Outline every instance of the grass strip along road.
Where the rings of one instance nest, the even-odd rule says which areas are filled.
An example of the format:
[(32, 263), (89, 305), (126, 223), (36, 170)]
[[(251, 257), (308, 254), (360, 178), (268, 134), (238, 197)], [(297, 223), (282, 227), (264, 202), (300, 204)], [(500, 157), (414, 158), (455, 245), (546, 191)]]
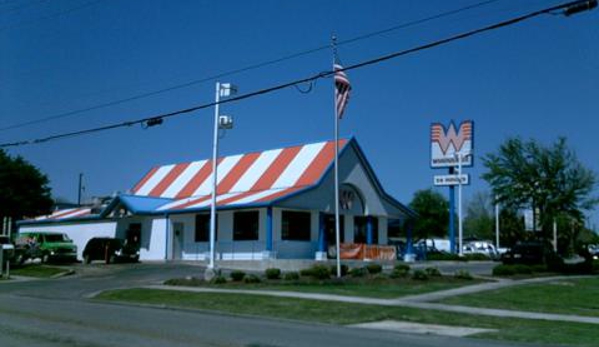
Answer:
[(485, 282), (477, 279), (467, 280), (446, 276), (432, 277), (425, 281), (412, 279), (408, 277), (395, 279), (380, 276), (372, 278), (345, 278), (341, 281), (332, 280), (318, 281), (301, 279), (293, 281), (275, 280), (263, 280), (259, 283), (228, 282), (224, 284), (210, 284), (198, 279), (176, 279), (167, 281), (166, 284), (179, 286), (204, 287), (223, 289), (267, 290), (301, 292), (363, 297), (373, 298), (390, 299), (406, 296), (446, 290)]
[(510, 287), (494, 291), (467, 295), (444, 299), (440, 303), (455, 305), (502, 309), (535, 312), (565, 314), (599, 317), (599, 277), (579, 279), (563, 279), (540, 284), (534, 284), (515, 287)]
[(497, 329), (497, 332), (479, 334), (474, 337), (480, 338), (549, 344), (562, 344), (572, 346), (597, 346), (597, 325), (589, 324), (556, 322), (535, 320), (498, 318), (401, 307), (389, 307), (372, 305), (317, 301), (289, 298), (276, 298), (267, 296), (214, 293), (192, 293), (150, 289), (126, 289), (106, 292), (99, 295), (96, 299), (132, 303), (157, 305), (176, 308), (194, 309), (279, 318), (334, 324), (351, 324), (384, 320), (392, 320), (422, 323)]

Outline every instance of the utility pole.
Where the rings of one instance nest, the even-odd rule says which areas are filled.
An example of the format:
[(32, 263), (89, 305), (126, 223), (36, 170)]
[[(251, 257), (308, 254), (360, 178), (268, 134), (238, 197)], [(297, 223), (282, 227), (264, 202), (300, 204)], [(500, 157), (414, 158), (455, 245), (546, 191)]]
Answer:
[(77, 203), (80, 207), (81, 205), (82, 196), (83, 184), (83, 173), (79, 173), (78, 188), (78, 196)]

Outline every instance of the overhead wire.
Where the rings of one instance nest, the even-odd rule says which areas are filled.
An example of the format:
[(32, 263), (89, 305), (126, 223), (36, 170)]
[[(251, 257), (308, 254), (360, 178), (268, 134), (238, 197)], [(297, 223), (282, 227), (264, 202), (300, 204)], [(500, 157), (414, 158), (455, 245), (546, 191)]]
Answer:
[(261, 95), (284, 89), (300, 84), (313, 82), (319, 79), (328, 77), (333, 75), (338, 71), (347, 71), (354, 70), (379, 63), (424, 50), (432, 48), (501, 28), (519, 23), (526, 20), (545, 14), (568, 8), (586, 1), (587, 0), (577, 0), (536, 11), (517, 17), (494, 24), (439, 40), (422, 45), (344, 67), (343, 69), (331, 70), (304, 78), (281, 84), (215, 102), (208, 103), (184, 109), (125, 122), (117, 123), (104, 126), (69, 132), (31, 140), (25, 140), (0, 144), (0, 148), (14, 147), (42, 143), (65, 138), (84, 135), (118, 128), (127, 127), (157, 119), (165, 119), (190, 113), (195, 111), (212, 107), (218, 104), (223, 104), (235, 102)]
[[(258, 69), (318, 52), (329, 49), (331, 45), (327, 44), (318, 47), (287, 55), (274, 59), (223, 72), (218, 74), (156, 90), (147, 92), (116, 100), (61, 113), (46, 117), (2, 127), (0, 127), (0, 131), (5, 131), (64, 118), (92, 111), (133, 101), (168, 92), (215, 80), (221, 78), (246, 72)], [(415, 20), (407, 22), (384, 29), (337, 42), (337, 46), (341, 46), (392, 32), (397, 30), (402, 29), (450, 16), (490, 4), (501, 0), (486, 0), (474, 4)]]

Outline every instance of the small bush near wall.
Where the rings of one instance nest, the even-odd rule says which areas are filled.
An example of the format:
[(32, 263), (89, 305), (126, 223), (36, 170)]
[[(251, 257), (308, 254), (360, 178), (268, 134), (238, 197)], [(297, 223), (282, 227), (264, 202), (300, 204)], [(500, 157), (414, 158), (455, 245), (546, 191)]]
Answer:
[[(340, 267), (341, 272), (341, 276), (346, 276), (348, 273), (349, 267), (345, 264), (341, 264)], [(332, 265), (330, 270), (331, 274), (332, 274), (336, 276), (337, 272), (337, 267), (336, 265)]]
[(437, 268), (433, 267), (429, 267), (424, 270), (427, 275), (431, 277), (440, 277), (441, 275), (441, 273)]
[(465, 261), (468, 259), (465, 257), (461, 257), (457, 254), (448, 253), (444, 252), (441, 252), (437, 253), (429, 253), (426, 255), (426, 259), (432, 261)]
[(349, 275), (352, 277), (364, 277), (368, 273), (367, 269), (362, 267), (357, 267), (359, 268), (353, 268), (349, 270)]
[(331, 270), (328, 266), (320, 264), (317, 264), (310, 267), (311, 268), (304, 269), (300, 271), (301, 276), (307, 277), (311, 277), (316, 279), (321, 280), (329, 279), (331, 275)]
[(412, 279), (416, 280), (425, 281), (429, 279), (429, 277), (424, 270), (416, 270), (413, 272)]
[(231, 272), (230, 276), (233, 281), (238, 282), (243, 281), (244, 277), (246, 276), (245, 272), (239, 270), (235, 270)]
[(269, 268), (265, 270), (265, 277), (270, 280), (276, 280), (280, 279), (281, 275), (281, 270), (277, 268)]
[(457, 279), (468, 280), (472, 280), (473, 278), (471, 274), (466, 270), (459, 270), (455, 272), (454, 277)]
[(250, 274), (244, 278), (244, 282), (249, 284), (256, 283), (260, 283), (261, 281), (260, 277), (256, 275), (252, 274)]
[(215, 277), (211, 280), (212, 285), (213, 284), (223, 284), (227, 283), (227, 281), (225, 277), (220, 275)]
[(466, 260), (471, 261), (488, 261), (492, 259), (488, 256), (489, 255), (478, 253), (474, 253), (470, 254), (467, 254), (464, 256)]
[(516, 274), (516, 270), (512, 267), (514, 266), (501, 264), (494, 267), (492, 271), (493, 276), (512, 276)]
[(311, 267), (312, 271), (312, 275), (310, 275), (316, 279), (322, 280), (329, 279), (331, 275), (331, 272), (329, 267), (325, 265), (315, 265)]
[(298, 272), (289, 272), (284, 274), (284, 280), (289, 281), (295, 281), (299, 280), (300, 276)]
[(366, 268), (370, 274), (378, 274), (382, 272), (382, 266), (379, 264), (375, 263), (371, 263), (367, 265)]
[(410, 270), (410, 266), (406, 264), (397, 264), (394, 268), (392, 273), (391, 276), (391, 277), (396, 278), (400, 278), (405, 277), (409, 274)]

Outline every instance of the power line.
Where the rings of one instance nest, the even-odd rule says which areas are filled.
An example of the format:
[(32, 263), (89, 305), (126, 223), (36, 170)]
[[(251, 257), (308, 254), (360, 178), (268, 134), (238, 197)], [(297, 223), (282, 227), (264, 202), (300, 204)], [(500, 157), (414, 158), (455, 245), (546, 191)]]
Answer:
[[(555, 14), (556, 11), (563, 11), (562, 14), (569, 15), (586, 10), (590, 10), (597, 6), (597, 0), (578, 0), (532, 12), (521, 16), (460, 34), (405, 50), (404, 50), (348, 66), (343, 69), (338, 71), (345, 71), (354, 70), (425, 50), (460, 40), (522, 22), (544, 14)], [(78, 136), (124, 127), (128, 127), (138, 124), (143, 124), (150, 121), (162, 120), (190, 113), (195, 111), (212, 107), (216, 105), (216, 101), (210, 103), (204, 104), (180, 110), (139, 119), (93, 128), (59, 134), (37, 139), (20, 141), (9, 143), (0, 144), (0, 148), (12, 147), (43, 143), (55, 140)], [(336, 71), (330, 70), (315, 75), (270, 87), (223, 100), (217, 104), (224, 104), (239, 101), (261, 95), (284, 89), (300, 84), (313, 82), (319, 79), (332, 76)], [(578, 12), (571, 12), (574, 8)]]
[[(165, 88), (139, 94), (133, 96), (91, 106), (50, 116), (38, 119), (1, 127), (0, 131), (5, 131), (64, 118), (91, 111), (121, 104), (176, 90), (211, 81), (221, 78), (261, 68), (329, 49), (331, 45), (324, 45), (317, 47), (278, 58), (228, 71)], [(499, 1), (500, 0), (487, 0), (470, 5), (431, 16), (393, 26), (389, 28), (373, 32), (338, 42), (337, 46), (345, 45), (413, 26), (450, 16)]]

